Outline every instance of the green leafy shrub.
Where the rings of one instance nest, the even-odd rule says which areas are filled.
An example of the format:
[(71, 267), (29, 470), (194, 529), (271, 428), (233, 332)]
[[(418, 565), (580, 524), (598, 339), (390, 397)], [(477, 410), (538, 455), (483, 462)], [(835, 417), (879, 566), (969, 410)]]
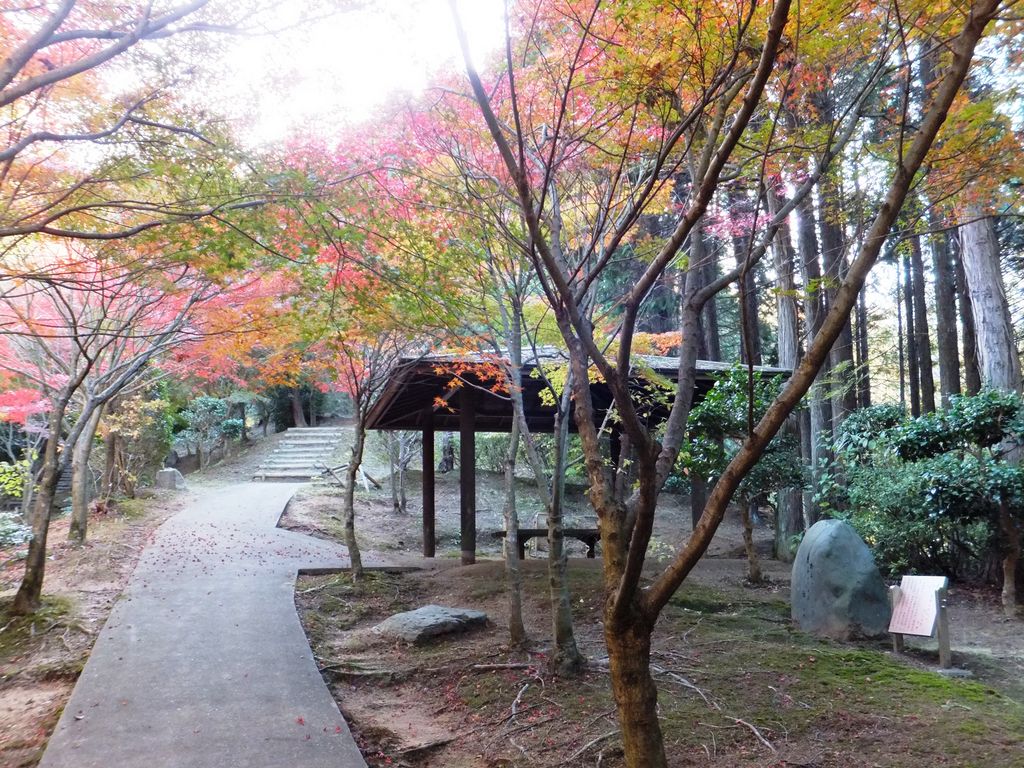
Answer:
[(1003, 503), (1019, 521), (1024, 511), (1024, 474), (1018, 464), (1004, 460), (1007, 452), (1024, 443), (1024, 402), (1019, 395), (986, 389), (977, 395), (953, 398), (947, 410), (909, 419), (899, 406), (877, 406), (852, 413), (839, 428), (833, 446), (835, 458), (822, 484), (821, 495), (834, 516), (848, 519), (874, 549), (879, 568), (892, 577), (905, 572), (940, 572), (959, 579), (980, 577), (1000, 542), (999, 509)]
[(194, 443), (200, 444), (219, 439), (222, 433), (222, 425), (227, 416), (228, 406), (224, 400), (218, 398), (206, 396), (201, 396), (192, 400), (181, 414), (187, 425), (185, 432), (186, 439)]
[(237, 440), (241, 438), (244, 425), (243, 419), (237, 418), (226, 419), (220, 424), (221, 433), (226, 439)]
[(9, 498), (18, 499), (22, 497), (32, 461), (35, 457), (33, 456), (31, 460), (27, 458), (12, 462), (0, 462), (0, 494)]
[(27, 542), (31, 539), (31, 528), (23, 524), (17, 514), (9, 512), (0, 512), (0, 547), (6, 547), (13, 546)]
[[(738, 450), (747, 433), (751, 384), (747, 369), (740, 365), (735, 365), (718, 379), (702, 400), (691, 409), (688, 439), (681, 448), (676, 467), (676, 475), (685, 478), (696, 476), (711, 481), (721, 473)], [(762, 457), (741, 483), (735, 496), (744, 503), (782, 488), (799, 488), (805, 485), (805, 470), (800, 459), (799, 446), (792, 437), (782, 434), (772, 440)], [(753, 417), (755, 422), (761, 418), (782, 387), (783, 377), (765, 375), (756, 371), (753, 376)], [(680, 479), (674, 484), (685, 487), (689, 481)]]

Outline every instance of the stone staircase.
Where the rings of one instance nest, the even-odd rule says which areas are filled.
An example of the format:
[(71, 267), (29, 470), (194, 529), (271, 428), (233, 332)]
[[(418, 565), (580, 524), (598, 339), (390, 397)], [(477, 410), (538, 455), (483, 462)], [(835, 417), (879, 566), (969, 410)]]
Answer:
[(284, 482), (307, 482), (319, 476), (323, 471), (324, 467), (331, 464), (332, 457), (341, 444), (345, 430), (337, 427), (288, 428), (277, 447), (269, 457), (262, 462), (256, 470), (253, 479), (257, 481)]

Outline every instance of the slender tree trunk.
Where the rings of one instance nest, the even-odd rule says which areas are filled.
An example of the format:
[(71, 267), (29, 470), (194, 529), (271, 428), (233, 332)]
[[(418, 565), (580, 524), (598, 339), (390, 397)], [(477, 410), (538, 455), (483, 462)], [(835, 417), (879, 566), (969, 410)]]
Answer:
[(109, 430), (103, 438), (104, 446), (104, 468), (102, 480), (103, 495), (107, 500), (112, 497), (120, 486), (117, 459), (117, 451), (118, 433)]
[(755, 502), (741, 500), (740, 507), (742, 527), (742, 534), (748, 565), (747, 581), (751, 584), (759, 584), (763, 577), (753, 537), (753, 513), (757, 508)]
[(616, 625), (609, 615), (605, 617), (605, 639), (608, 650), (611, 682), (622, 733), (625, 765), (640, 768), (667, 768), (662, 732), (657, 713), (657, 689), (650, 673), (650, 641), (652, 629), (648, 620), (638, 610), (621, 626)]
[(89, 506), (89, 484), (90, 476), (89, 463), (95, 435), (102, 413), (102, 408), (95, 408), (88, 417), (88, 422), (73, 449), (71, 494), (72, 498), (72, 512), (69, 531), (69, 540), (79, 545), (84, 544), (87, 534)]
[(411, 455), (415, 442), (407, 433), (400, 434), (399, 445), (398, 484), (398, 509), (399, 513), (405, 515), (408, 511), (407, 485), (408, 470), (412, 457)]
[(509, 630), (511, 647), (522, 647), (527, 643), (528, 638), (522, 616), (522, 577), (519, 560), (518, 532), (520, 528), (516, 502), (515, 469), (520, 437), (517, 421), (513, 420), (504, 473), (505, 487), (504, 521), (506, 534), (505, 543), (505, 555), (506, 575), (509, 604)]
[[(778, 366), (794, 371), (801, 356), (800, 333), (795, 294), (796, 286), (794, 276), (796, 259), (787, 222), (783, 222), (772, 245), (778, 285), (776, 296), (776, 308), (778, 320), (777, 338)], [(774, 549), (776, 557), (787, 562), (791, 560), (790, 541), (801, 530), (804, 516), (803, 495), (799, 489), (780, 489), (778, 496)], [(786, 430), (800, 441), (800, 416), (793, 415)], [(773, 192), (769, 192), (769, 209), (773, 216), (785, 203)]]
[(935, 411), (936, 402), (927, 308), (923, 261), (920, 237), (916, 235), (911, 238), (910, 259), (913, 277), (914, 333), (918, 355), (918, 368), (920, 379), (921, 408), (923, 413), (931, 413)]
[(353, 580), (361, 579), (363, 575), (363, 569), (360, 552), (355, 532), (355, 516), (354, 497), (358, 472), (361, 465), (364, 450), (366, 433), (362, 414), (357, 414), (354, 425), (354, 439), (349, 464), (346, 470), (346, 485), (344, 489), (342, 517), (344, 543), (348, 550), (351, 566), (351, 572)]
[[(825, 176), (819, 186), (820, 196), (821, 254), (825, 280), (826, 311), (834, 303), (838, 285), (846, 276), (845, 240), (841, 226), (841, 193), (833, 177)], [(840, 334), (830, 353), (830, 364), (833, 382), (832, 411), (832, 424), (833, 430), (851, 412), (856, 408), (856, 396), (852, 325), (848, 317)], [(833, 111), (831, 98), (822, 98), (826, 106), (824, 113), (829, 117)]]
[(294, 426), (300, 428), (308, 427), (303, 408), (301, 388), (297, 387), (291, 387), (290, 396)]
[(863, 289), (859, 294), (856, 312), (856, 321), (855, 348), (857, 353), (856, 358), (856, 390), (858, 407), (867, 407), (871, 405), (871, 382), (869, 357), (868, 316), (866, 301), (866, 293)]
[(940, 397), (942, 406), (947, 408), (951, 396), (961, 393), (959, 352), (957, 337), (957, 318), (956, 282), (950, 253), (948, 232), (939, 232), (931, 238), (934, 275), (934, 290), (936, 313), (936, 334), (939, 369)]
[[(987, 387), (1020, 394), (1024, 384), (1009, 308), (1000, 268), (999, 247), (993, 219), (974, 209), (968, 209), (969, 221), (961, 227), (961, 236), (963, 260), (976, 326), (978, 356), (983, 382)], [(1007, 505), (1003, 503), (1000, 508), (1000, 519), (1003, 536), (1003, 607), (1008, 616), (1016, 614), (1016, 576), (1021, 547), (1019, 530)], [(1014, 463), (1021, 461), (1020, 450), (1007, 452), (1005, 460)]]
[[(797, 205), (798, 219), (798, 249), (805, 295), (806, 337), (809, 343), (819, 331), (824, 317), (825, 310), (823, 298), (822, 280), (812, 199), (808, 196)], [(827, 457), (826, 445), (831, 441), (832, 429), (832, 403), (824, 389), (823, 383), (828, 377), (829, 366), (826, 361), (819, 370), (809, 394), (809, 421), (812, 479), (813, 486), (817, 487), (820, 470)], [(805, 511), (805, 517), (808, 527), (816, 521), (818, 516), (816, 509), (810, 508)]]
[(386, 438), (388, 450), (389, 464), (389, 476), (390, 480), (393, 512), (398, 513), (401, 511), (400, 506), (398, 480), (398, 464), (401, 458), (398, 454), (400, 450), (398, 437), (396, 432), (392, 431), (386, 431)]
[(759, 318), (758, 313), (759, 303), (755, 276), (752, 269), (746, 273), (741, 282), (741, 299), (743, 303), (743, 316), (742, 320), (744, 340), (741, 346), (741, 362), (758, 365), (762, 364), (762, 355)]
[(903, 295), (904, 301), (904, 311), (906, 330), (906, 352), (911, 408), (911, 415), (916, 417), (921, 415), (919, 356), (917, 346), (916, 328), (913, 298), (914, 288), (911, 267), (909, 258), (904, 258), (902, 263), (904, 287)]
[(48, 421), (48, 437), (43, 455), (41, 476), (35, 496), (31, 519), (32, 536), (25, 562), (25, 573), (13, 603), (13, 613), (20, 615), (30, 614), (40, 607), (43, 581), (45, 573), (47, 537), (52, 505), (59, 477), (58, 446), (66, 403), (61, 401), (51, 412)]
[[(697, 223), (691, 231), (691, 258), (697, 266), (701, 285), (707, 285), (716, 278), (718, 273), (717, 252), (713, 245), (709, 246), (708, 241), (703, 232), (703, 221)], [(718, 361), (722, 360), (720, 333), (716, 300), (713, 296), (704, 306), (700, 319), (703, 352), (709, 361)]]
[(552, 480), (551, 502), (548, 507), (549, 583), (552, 609), (553, 634), (555, 647), (551, 660), (553, 672), (565, 676), (574, 676), (580, 673), (585, 665), (585, 659), (579, 651), (575, 639), (567, 572), (567, 556), (564, 545), (563, 520), (566, 463), (568, 454), (568, 424), (571, 389), (571, 382), (567, 382), (555, 422), (556, 452)]
[[(977, 351), (977, 337), (972, 303), (963, 262), (962, 248), (953, 249), (953, 263), (957, 289), (957, 302), (960, 310), (961, 336), (963, 355), (964, 391), (969, 395), (977, 394), (981, 388), (981, 375)], [(951, 240), (951, 245), (957, 245), (957, 240)]]
[(898, 259), (895, 264), (896, 283), (895, 290), (896, 320), (896, 333), (898, 360), (899, 390), (901, 406), (905, 409), (907, 405), (907, 379), (903, 311), (903, 297), (904, 293), (901, 267)]
[(1001, 601), (1006, 614), (1012, 618), (1016, 615), (1018, 605), (1016, 583), (1021, 554), (1021, 530), (1007, 502), (1002, 500), (999, 507), (999, 522), (1003, 540), (1002, 579)]
[[(936, 336), (939, 371), (940, 402), (943, 408), (949, 406), (950, 396), (961, 393), (959, 355), (957, 342), (956, 309), (957, 288), (949, 247), (950, 235), (945, 231), (938, 231), (930, 237), (934, 278), (934, 290), (936, 317)], [(936, 44), (919, 59), (919, 73), (923, 104), (928, 103), (933, 97), (942, 46)], [(931, 227), (937, 229), (942, 222), (934, 206), (923, 200), (927, 210), (927, 221)]]

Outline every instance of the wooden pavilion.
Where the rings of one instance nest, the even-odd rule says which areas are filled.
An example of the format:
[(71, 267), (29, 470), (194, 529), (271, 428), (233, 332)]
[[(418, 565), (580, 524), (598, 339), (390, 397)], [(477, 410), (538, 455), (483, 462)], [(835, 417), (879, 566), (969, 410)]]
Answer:
[[(423, 497), (422, 502), (423, 556), (435, 556), (435, 471), (434, 432), (458, 432), (460, 436), (460, 493), (461, 555), (463, 564), (475, 563), (476, 543), (476, 503), (475, 436), (477, 432), (511, 432), (514, 415), (509, 395), (495, 389), (495, 361), (482, 356), (437, 354), (402, 360), (368, 414), (366, 428), (377, 430), (414, 430), (422, 432)], [(555, 424), (555, 408), (542, 402), (543, 381), (533, 374), (541, 364), (555, 365), (566, 362), (559, 352), (547, 351), (522, 363), (523, 397), (527, 423), (532, 432), (553, 433)], [(697, 361), (695, 401), (709, 390), (718, 376), (732, 366), (726, 362)], [(678, 357), (636, 356), (638, 366), (672, 382), (678, 379)], [(613, 400), (605, 383), (591, 383), (597, 419), (603, 419)], [(653, 406), (645, 415), (651, 424), (667, 419), (668, 409), (662, 406)], [(650, 389), (651, 384), (638, 374), (634, 382), (637, 389)], [(759, 366), (758, 370), (772, 374), (790, 374), (788, 370)], [(574, 431), (575, 425), (570, 418), (569, 428)]]

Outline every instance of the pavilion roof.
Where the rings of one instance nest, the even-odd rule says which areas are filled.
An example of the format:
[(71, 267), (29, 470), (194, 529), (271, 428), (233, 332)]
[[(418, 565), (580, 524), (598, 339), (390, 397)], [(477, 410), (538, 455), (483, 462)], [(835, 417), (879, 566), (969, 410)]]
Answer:
[[(514, 418), (509, 395), (495, 386), (495, 365), (501, 358), (495, 355), (467, 353), (437, 353), (402, 360), (369, 412), (366, 425), (368, 429), (458, 431), (460, 403), (468, 390), (475, 395), (475, 432), (509, 432)], [(522, 367), (523, 397), (528, 426), (532, 432), (554, 432), (555, 408), (542, 402), (541, 391), (546, 387), (535, 371), (541, 367), (568, 363), (565, 353), (555, 348), (541, 348), (536, 353), (524, 351)], [(637, 373), (633, 380), (635, 387), (650, 391), (653, 385), (642, 376), (645, 369), (671, 381), (677, 380), (679, 359), (671, 356), (634, 355), (633, 360)], [(732, 363), (697, 360), (695, 400), (703, 396), (722, 372), (731, 369)], [(602, 382), (593, 382), (591, 387), (597, 420), (603, 419), (613, 400), (607, 386)], [(652, 424), (667, 418), (668, 410), (663, 405), (652, 404), (645, 415)], [(791, 374), (790, 370), (756, 365), (756, 370), (771, 374)]]

